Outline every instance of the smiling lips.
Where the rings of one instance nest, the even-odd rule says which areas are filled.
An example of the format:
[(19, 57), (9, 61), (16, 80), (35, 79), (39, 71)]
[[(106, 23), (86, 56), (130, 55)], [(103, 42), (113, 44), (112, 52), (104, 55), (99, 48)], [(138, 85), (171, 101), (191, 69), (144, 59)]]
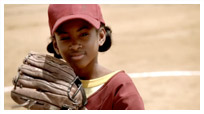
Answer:
[(71, 59), (77, 61), (77, 60), (81, 60), (85, 55), (84, 53), (75, 53), (71, 54)]

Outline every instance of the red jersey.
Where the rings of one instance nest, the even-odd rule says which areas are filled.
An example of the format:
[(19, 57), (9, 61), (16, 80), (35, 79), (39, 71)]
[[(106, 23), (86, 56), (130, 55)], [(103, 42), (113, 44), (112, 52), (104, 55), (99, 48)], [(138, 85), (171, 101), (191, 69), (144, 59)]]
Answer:
[(123, 71), (120, 71), (111, 78), (98, 90), (89, 97), (88, 98), (88, 103), (85, 107), (89, 110), (144, 110), (144, 106), (143, 101), (134, 84), (130, 77)]

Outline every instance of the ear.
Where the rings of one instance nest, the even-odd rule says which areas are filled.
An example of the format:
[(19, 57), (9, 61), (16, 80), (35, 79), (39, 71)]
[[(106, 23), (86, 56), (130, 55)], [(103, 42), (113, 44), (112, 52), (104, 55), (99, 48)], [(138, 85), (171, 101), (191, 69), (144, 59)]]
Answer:
[(59, 50), (56, 39), (55, 37), (52, 42), (53, 42), (52, 45), (53, 43), (53, 47), (55, 51), (58, 55), (60, 55)]
[(99, 41), (99, 46), (102, 46), (104, 43), (106, 39), (106, 32), (104, 27), (101, 27), (98, 32), (98, 38), (99, 36), (98, 43)]

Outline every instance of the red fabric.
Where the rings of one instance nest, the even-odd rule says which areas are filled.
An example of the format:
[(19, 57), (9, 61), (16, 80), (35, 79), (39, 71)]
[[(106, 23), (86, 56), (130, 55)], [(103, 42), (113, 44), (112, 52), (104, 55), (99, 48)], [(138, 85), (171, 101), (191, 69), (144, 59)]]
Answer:
[(130, 77), (123, 71), (121, 71), (115, 75), (107, 82), (96, 92), (88, 98), (88, 103), (85, 107), (89, 110), (144, 110), (144, 106), (143, 101), (136, 88)]
[(100, 6), (96, 4), (50, 4), (48, 10), (48, 14), (49, 22), (50, 32), (53, 37), (54, 33), (60, 25), (66, 21), (74, 19), (82, 19), (88, 22), (98, 29), (99, 29), (100, 25), (100, 23), (104, 23), (105, 25), (105, 21), (103, 19), (101, 11)]

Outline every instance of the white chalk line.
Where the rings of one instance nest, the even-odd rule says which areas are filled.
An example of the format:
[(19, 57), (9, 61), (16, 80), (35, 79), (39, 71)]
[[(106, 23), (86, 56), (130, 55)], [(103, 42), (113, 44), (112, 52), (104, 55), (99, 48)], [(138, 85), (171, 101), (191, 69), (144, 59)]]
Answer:
[(161, 77), (166, 76), (200, 76), (200, 71), (163, 71), (161, 72), (150, 72), (136, 73), (131, 73), (127, 74), (132, 78), (143, 77), (159, 77), (163, 76)]
[[(164, 71), (160, 72), (150, 72), (134, 73), (128, 73), (128, 74), (131, 78), (135, 78), (150, 77), (158, 77), (173, 76), (200, 76), (200, 71)], [(13, 89), (13, 86), (6, 86), (8, 87), (4, 87), (4, 93), (9, 92)]]
[(14, 87), (12, 86), (8, 86), (4, 87), (4, 93), (10, 92)]

